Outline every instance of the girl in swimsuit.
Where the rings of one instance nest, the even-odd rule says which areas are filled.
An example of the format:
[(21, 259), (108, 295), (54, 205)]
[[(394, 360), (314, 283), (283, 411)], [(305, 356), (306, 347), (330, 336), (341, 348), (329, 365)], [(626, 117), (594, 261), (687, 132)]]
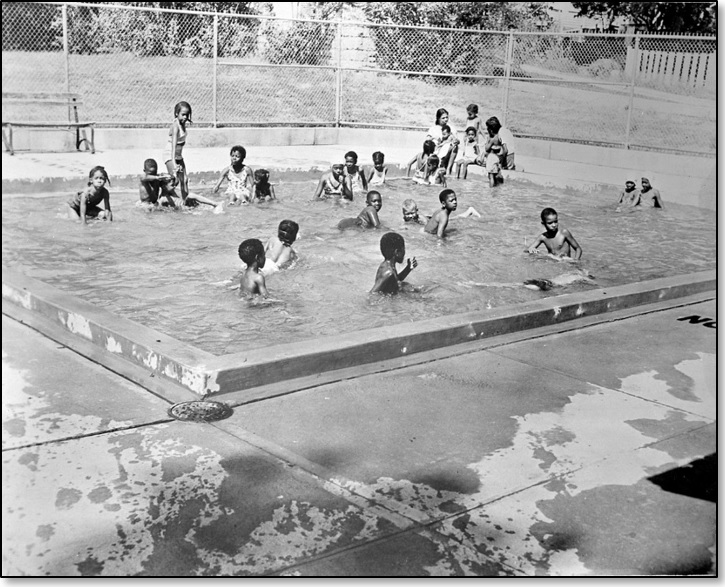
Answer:
[(349, 180), (344, 174), (344, 165), (341, 163), (331, 163), (331, 170), (324, 173), (320, 178), (314, 195), (312, 199), (317, 200), (332, 196), (341, 196), (352, 201), (352, 192)]
[(430, 140), (426, 140), (423, 144), (423, 150), (410, 160), (406, 169), (406, 177), (410, 176), (411, 167), (415, 166), (414, 169), (414, 179), (424, 179), (426, 176), (427, 162), (429, 157), (434, 153), (436, 146), (434, 142)]
[(367, 191), (367, 182), (363, 173), (357, 165), (358, 157), (355, 151), (350, 151), (345, 154), (345, 175), (349, 179), (353, 197), (363, 192)]
[[(112, 220), (112, 212), (110, 206), (110, 195), (105, 185), (110, 183), (106, 170), (101, 166), (96, 166), (90, 170), (88, 184), (85, 189), (75, 194), (68, 202), (70, 209), (68, 212), (70, 218), (80, 220), (82, 226), (86, 224), (88, 217)], [(98, 206), (102, 201), (104, 204), (104, 209)]]
[(368, 185), (381, 185), (385, 183), (387, 169), (384, 165), (384, 153), (377, 151), (372, 154), (373, 164), (374, 166), (368, 179)]
[(225, 179), (229, 182), (226, 192), (229, 205), (245, 204), (249, 202), (251, 198), (252, 180), (252, 169), (242, 163), (246, 157), (246, 151), (244, 147), (237, 144), (231, 148), (230, 154), (231, 160), (231, 164), (226, 168), (222, 172), (218, 182), (213, 191), (217, 193), (221, 185)]
[(174, 120), (169, 130), (169, 135), (167, 143), (167, 150), (169, 157), (165, 162), (170, 175), (176, 178), (181, 192), (182, 205), (189, 206), (195, 206), (199, 203), (207, 204), (216, 208), (215, 212), (223, 212), (223, 202), (215, 202), (201, 195), (189, 195), (188, 178), (185, 163), (183, 157), (183, 148), (186, 142), (187, 132), (186, 126), (187, 122), (191, 122), (192, 110), (189, 102), (181, 101), (174, 106)]

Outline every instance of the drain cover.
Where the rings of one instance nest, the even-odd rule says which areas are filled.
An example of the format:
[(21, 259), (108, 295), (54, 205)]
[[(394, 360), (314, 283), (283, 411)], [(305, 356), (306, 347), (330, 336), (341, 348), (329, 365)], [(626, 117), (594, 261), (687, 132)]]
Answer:
[(204, 422), (218, 421), (227, 418), (233, 413), (231, 408), (224, 403), (213, 401), (189, 401), (178, 403), (169, 408), (168, 413), (171, 417), (181, 421)]

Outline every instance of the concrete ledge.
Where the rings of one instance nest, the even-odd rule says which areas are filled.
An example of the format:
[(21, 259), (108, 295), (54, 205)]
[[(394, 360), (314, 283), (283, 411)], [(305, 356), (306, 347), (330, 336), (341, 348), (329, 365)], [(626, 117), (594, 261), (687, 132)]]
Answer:
[(518, 305), (442, 317), (429, 320), (292, 343), (218, 357), (194, 348), (165, 335), (82, 301), (51, 286), (3, 268), (3, 300), (44, 317), (52, 323), (118, 357), (122, 357), (173, 381), (202, 396), (227, 393), (325, 372), (392, 359), (444, 347), (555, 324), (709, 291), (716, 292), (716, 271), (710, 271), (654, 280), (628, 285), (558, 296)]

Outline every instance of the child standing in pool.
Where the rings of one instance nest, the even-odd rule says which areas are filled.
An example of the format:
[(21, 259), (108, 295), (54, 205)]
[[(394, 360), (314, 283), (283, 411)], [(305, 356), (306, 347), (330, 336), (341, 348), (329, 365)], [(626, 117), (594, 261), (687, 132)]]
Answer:
[(267, 298), (269, 294), (266, 288), (265, 279), (263, 275), (259, 270), (265, 266), (266, 259), (264, 245), (257, 239), (247, 239), (241, 243), (238, 249), (238, 253), (240, 258), (247, 266), (241, 277), (240, 284), (240, 296), (245, 296), (249, 299), (257, 295)]
[(341, 220), (338, 224), (338, 228), (342, 230), (353, 227), (370, 228), (376, 228), (380, 226), (380, 222), (378, 214), (382, 206), (382, 199), (381, 194), (374, 190), (369, 192), (366, 197), (367, 205), (356, 218), (346, 218)]
[(545, 228), (545, 232), (536, 237), (532, 245), (524, 252), (531, 253), (535, 253), (537, 248), (542, 244), (544, 244), (549, 254), (559, 258), (568, 257), (577, 260), (581, 258), (582, 253), (582, 249), (569, 230), (564, 228), (559, 229), (558, 218), (557, 212), (552, 208), (546, 208), (541, 211), (541, 221)]
[[(139, 205), (149, 209), (156, 207), (160, 204), (169, 207), (176, 208), (174, 200), (176, 194), (173, 188), (174, 182), (174, 178), (167, 174), (158, 174), (158, 167), (157, 162), (153, 159), (147, 159), (144, 163), (144, 174), (140, 177), (139, 194)], [(163, 204), (158, 200), (163, 197), (165, 201)]]
[(495, 144), (490, 147), (490, 151), (485, 156), (485, 167), (489, 182), (490, 187), (494, 187), (498, 184), (503, 182), (503, 177), (501, 173), (500, 159), (501, 147), (500, 145)]
[(353, 196), (358, 195), (362, 192), (367, 191), (367, 181), (362, 170), (357, 166), (358, 157), (357, 153), (353, 151), (350, 151), (345, 154), (345, 175), (349, 180), (349, 181)]
[(195, 206), (200, 202), (215, 207), (219, 213), (223, 211), (223, 203), (215, 202), (203, 196), (196, 194), (192, 196), (189, 194), (187, 170), (183, 157), (183, 149), (186, 143), (187, 133), (186, 125), (191, 122), (192, 110), (188, 102), (183, 101), (176, 104), (174, 108), (174, 120), (169, 130), (169, 136), (167, 144), (167, 153), (169, 157), (165, 162), (169, 174), (175, 178), (180, 188), (182, 205), (189, 206)]
[(440, 192), (439, 197), (442, 207), (441, 209), (435, 212), (425, 225), (424, 231), (431, 234), (436, 234), (438, 238), (442, 238), (445, 234), (445, 230), (448, 224), (450, 214), (457, 209), (457, 197), (453, 189), (445, 189)]
[(254, 171), (254, 183), (252, 187), (252, 201), (270, 201), (276, 199), (274, 188), (269, 182), (269, 171), (265, 169), (259, 169)]
[(369, 186), (377, 185), (381, 185), (385, 183), (387, 168), (384, 164), (384, 153), (377, 151), (372, 154), (373, 168), (367, 180)]
[(396, 265), (402, 263), (405, 258), (405, 243), (404, 239), (400, 234), (393, 232), (388, 232), (381, 237), (380, 244), (380, 249), (384, 259), (377, 270), (375, 283), (370, 293), (376, 293), (395, 294), (399, 292), (400, 288), (400, 284), (418, 264), (416, 258), (408, 259), (405, 268), (399, 273), (397, 272)]
[(282, 220), (278, 227), (278, 232), (276, 236), (270, 237), (265, 246), (265, 253), (266, 259), (264, 267), (262, 270), (263, 275), (267, 276), (281, 269), (285, 268), (295, 260), (297, 256), (292, 246), (296, 239), (299, 229), (299, 225), (295, 222), (291, 220)]
[[(88, 217), (102, 219), (112, 221), (112, 213), (110, 205), (110, 195), (105, 186), (108, 182), (110, 186), (110, 181), (104, 166), (94, 166), (89, 173), (89, 180), (86, 188), (76, 193), (68, 202), (70, 209), (68, 213), (70, 219), (80, 219), (82, 227), (86, 225)], [(103, 201), (104, 209), (97, 206)]]
[(244, 164), (246, 156), (246, 151), (244, 147), (239, 145), (234, 145), (230, 151), (230, 165), (223, 170), (213, 191), (217, 193), (221, 186), (224, 180), (228, 181), (226, 195), (228, 198), (228, 205), (248, 204), (251, 198), (252, 184), (252, 169)]
[(330, 171), (324, 172), (320, 178), (312, 199), (315, 200), (335, 196), (341, 196), (346, 199), (353, 200), (352, 190), (350, 185), (349, 178), (344, 175), (344, 165), (341, 163), (332, 163)]

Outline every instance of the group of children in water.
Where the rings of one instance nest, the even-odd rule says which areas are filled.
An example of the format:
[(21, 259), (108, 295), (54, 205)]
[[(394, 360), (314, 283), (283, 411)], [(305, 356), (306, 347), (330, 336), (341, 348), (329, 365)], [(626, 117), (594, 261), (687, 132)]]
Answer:
[[(407, 164), (406, 177), (410, 175), (411, 166), (415, 171), (413, 180), (420, 184), (439, 185), (444, 188), (439, 194), (440, 208), (429, 216), (422, 217), (414, 200), (408, 199), (403, 202), (403, 222), (421, 225), (423, 231), (443, 239), (451, 215), (457, 208), (456, 191), (446, 188), (446, 179), (455, 161), (457, 178), (466, 178), (468, 166), (473, 164), (485, 167), (491, 187), (503, 182), (501, 169), (515, 169), (513, 158), (499, 136), (501, 125), (494, 116), (485, 121), (486, 135), (483, 148), (478, 142), (484, 125), (477, 115), (478, 107), (474, 104), (468, 106), (468, 122), (462, 147), (447, 124), (448, 112), (440, 109), (423, 145), (423, 150)], [(139, 187), (139, 205), (146, 208), (208, 205), (221, 213), (225, 202), (216, 202), (202, 195), (190, 193), (183, 152), (192, 111), (187, 101), (175, 104), (167, 145), (166, 173), (160, 173), (155, 159), (145, 160)], [(321, 175), (312, 200), (336, 196), (350, 200), (365, 192), (366, 206), (357, 217), (342, 219), (337, 228), (376, 228), (380, 226), (378, 214), (382, 206), (381, 192), (368, 188), (386, 183), (387, 170), (384, 154), (378, 150), (372, 154), (373, 166), (367, 175), (358, 165), (358, 155), (352, 151), (345, 154), (345, 163), (333, 162), (329, 171)], [(283, 220), (279, 225), (277, 234), (264, 244), (257, 239), (247, 239), (239, 245), (238, 254), (246, 266), (240, 282), (240, 291), (244, 296), (268, 296), (264, 277), (290, 264), (296, 256), (292, 247), (300, 227), (293, 220)], [(269, 181), (269, 172), (264, 169), (251, 170), (244, 162), (247, 153), (244, 147), (235, 144), (230, 151), (230, 164), (222, 172), (212, 192), (217, 193), (226, 180), (226, 203), (230, 206), (277, 199), (273, 188)], [(68, 200), (69, 215), (85, 224), (88, 218), (113, 220), (108, 189), (109, 177), (103, 166), (96, 166), (91, 170), (87, 187)], [(380, 239), (380, 249), (384, 259), (378, 269), (372, 292), (397, 293), (400, 284), (417, 265), (416, 258), (410, 259), (399, 274), (395, 266), (405, 259), (405, 241), (399, 233), (388, 232)], [(582, 249), (569, 230), (558, 227), (558, 214), (551, 208), (545, 208), (540, 215), (545, 230), (525, 251), (533, 254), (543, 243), (549, 255), (581, 259)], [(646, 200), (656, 207), (663, 207), (659, 191), (653, 188), (647, 178), (642, 178), (642, 189), (638, 191), (630, 180), (620, 196), (618, 210), (623, 206), (640, 206)], [(481, 216), (475, 209), (469, 208), (459, 217)], [(181, 195), (176, 194), (177, 185)]]

